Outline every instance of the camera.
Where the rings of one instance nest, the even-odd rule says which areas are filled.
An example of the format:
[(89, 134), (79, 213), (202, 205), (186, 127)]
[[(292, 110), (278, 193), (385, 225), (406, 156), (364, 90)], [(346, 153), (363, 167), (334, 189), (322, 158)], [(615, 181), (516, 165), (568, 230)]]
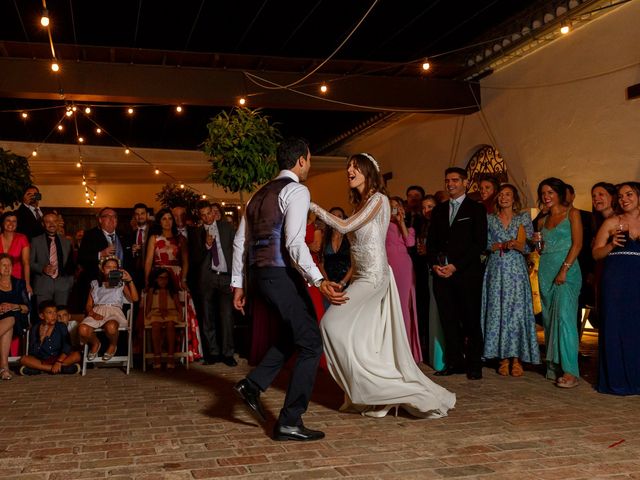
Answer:
[(122, 271), (118, 270), (113, 270), (108, 273), (107, 280), (108, 287), (113, 288), (117, 287), (122, 286), (123, 282), (122, 281), (123, 275)]
[(43, 200), (42, 199), (42, 194), (38, 192), (37, 192), (33, 194), (33, 199), (37, 201)]

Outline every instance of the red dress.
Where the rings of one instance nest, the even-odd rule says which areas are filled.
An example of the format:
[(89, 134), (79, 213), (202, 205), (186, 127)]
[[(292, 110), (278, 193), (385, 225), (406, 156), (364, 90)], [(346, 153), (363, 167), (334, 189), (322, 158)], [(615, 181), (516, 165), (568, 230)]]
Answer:
[(0, 253), (7, 253), (12, 257), (13, 267), (11, 275), (16, 278), (23, 279), (23, 272), (21, 255), (24, 248), (29, 246), (29, 242), (26, 236), (23, 234), (15, 232), (11, 243), (7, 252), (4, 252), (2, 243), (0, 240)]
[[(167, 238), (157, 234), (155, 241), (153, 263), (153, 268), (164, 268), (171, 272), (175, 286), (180, 285), (181, 273), (182, 267), (180, 243), (177, 237), (173, 237)], [(199, 333), (198, 322), (192, 298), (187, 290), (186, 302), (187, 316), (187, 323), (189, 330), (189, 361), (197, 360), (202, 357), (200, 337)]]

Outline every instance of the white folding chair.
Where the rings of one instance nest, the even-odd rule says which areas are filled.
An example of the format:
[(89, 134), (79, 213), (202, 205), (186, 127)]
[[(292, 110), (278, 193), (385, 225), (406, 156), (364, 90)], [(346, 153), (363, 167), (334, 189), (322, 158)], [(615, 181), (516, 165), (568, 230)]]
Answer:
[[(119, 327), (119, 332), (127, 331), (127, 349), (126, 354), (116, 355), (106, 362), (102, 358), (101, 356), (97, 356), (92, 360), (88, 360), (89, 347), (88, 343), (84, 345), (82, 369), (82, 376), (86, 375), (87, 364), (92, 363), (96, 365), (125, 365), (126, 374), (129, 375), (132, 362), (132, 331), (133, 305), (125, 298), (124, 305), (127, 305), (126, 313), (127, 327)], [(96, 334), (103, 331), (102, 327), (94, 330)]]
[(29, 342), (30, 328), (28, 328), (25, 332), (23, 339), (21, 352), (23, 352), (21, 355), (20, 353), (16, 356), (9, 356), (8, 361), (9, 365), (15, 365), (20, 363), (20, 360), (23, 355), (28, 355), (29, 346)]
[[(174, 358), (182, 361), (187, 369), (189, 368), (189, 331), (187, 319), (188, 299), (188, 294), (186, 290), (180, 290), (178, 295), (182, 308), (182, 318), (180, 322), (173, 325), (179, 334), (179, 346), (174, 354)], [(148, 346), (151, 342), (147, 339), (151, 336), (151, 325), (145, 325), (143, 339), (143, 371), (146, 372), (147, 361), (154, 359), (154, 352), (148, 351)], [(143, 318), (146, 318), (146, 292), (143, 292), (141, 299), (141, 309), (143, 312)], [(163, 351), (161, 357), (166, 359), (168, 354)]]
[(590, 314), (593, 307), (586, 305), (582, 310), (582, 316), (580, 329), (579, 334), (579, 341), (581, 341), (584, 331), (591, 332), (595, 332), (598, 330), (593, 327), (589, 321)]

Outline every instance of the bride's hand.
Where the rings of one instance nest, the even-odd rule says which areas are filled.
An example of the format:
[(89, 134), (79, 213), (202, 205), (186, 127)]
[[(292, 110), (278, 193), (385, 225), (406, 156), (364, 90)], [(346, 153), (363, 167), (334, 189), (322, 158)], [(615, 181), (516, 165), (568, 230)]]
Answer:
[(326, 280), (323, 280), (319, 288), (321, 293), (329, 300), (332, 305), (338, 305), (346, 303), (348, 299), (346, 296), (346, 292), (342, 292), (342, 286), (338, 283)]

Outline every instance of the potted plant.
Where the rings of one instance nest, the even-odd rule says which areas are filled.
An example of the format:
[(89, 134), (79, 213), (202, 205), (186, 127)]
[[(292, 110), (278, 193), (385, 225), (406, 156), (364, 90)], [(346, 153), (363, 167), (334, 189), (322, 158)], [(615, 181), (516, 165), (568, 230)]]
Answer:
[(22, 200), (23, 194), (27, 187), (33, 183), (29, 164), (26, 158), (15, 154), (7, 150), (0, 148), (0, 212), (6, 207), (11, 207)]
[(167, 208), (171, 209), (177, 206), (182, 206), (186, 208), (187, 212), (191, 215), (195, 212), (196, 204), (199, 199), (199, 195), (195, 191), (188, 187), (174, 184), (165, 184), (162, 188), (160, 192), (156, 194), (156, 200), (159, 201), (163, 208)]
[(279, 170), (275, 158), (276, 148), (281, 139), (281, 135), (276, 126), (271, 124), (268, 117), (261, 114), (259, 109), (252, 110), (247, 108), (234, 108), (230, 113), (223, 111), (211, 120), (207, 126), (208, 130), (208, 137), (203, 143), (203, 150), (210, 158), (212, 170), (208, 177), (213, 183), (220, 186), (227, 192), (240, 193), (241, 203), (243, 200), (243, 192), (252, 192), (260, 185), (272, 179)]

